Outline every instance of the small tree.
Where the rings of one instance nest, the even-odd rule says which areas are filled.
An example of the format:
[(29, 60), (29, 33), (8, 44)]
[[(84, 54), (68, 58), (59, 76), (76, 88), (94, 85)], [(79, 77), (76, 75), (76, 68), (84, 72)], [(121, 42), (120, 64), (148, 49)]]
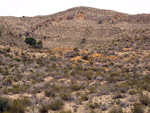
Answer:
[(36, 40), (35, 39), (31, 37), (27, 37), (25, 40), (26, 44), (32, 45), (36, 45)]

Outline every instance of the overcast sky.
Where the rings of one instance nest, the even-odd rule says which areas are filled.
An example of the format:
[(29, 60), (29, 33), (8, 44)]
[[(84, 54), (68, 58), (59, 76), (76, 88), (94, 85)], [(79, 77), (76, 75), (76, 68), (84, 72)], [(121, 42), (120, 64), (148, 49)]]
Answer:
[(85, 6), (97, 8), (102, 9), (108, 9), (117, 11), (130, 14), (137, 14), (146, 13), (150, 14), (150, 0), (1, 0), (0, 3), (0, 16), (30, 16), (43, 15), (47, 15), (51, 14), (68, 9), (74, 7), (81, 6)]

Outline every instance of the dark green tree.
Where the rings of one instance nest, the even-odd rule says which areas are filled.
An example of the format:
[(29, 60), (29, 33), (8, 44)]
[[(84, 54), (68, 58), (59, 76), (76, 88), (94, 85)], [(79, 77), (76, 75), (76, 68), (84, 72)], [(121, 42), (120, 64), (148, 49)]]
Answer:
[(34, 38), (30, 37), (26, 37), (25, 41), (26, 43), (27, 44), (32, 45), (36, 45), (36, 40)]

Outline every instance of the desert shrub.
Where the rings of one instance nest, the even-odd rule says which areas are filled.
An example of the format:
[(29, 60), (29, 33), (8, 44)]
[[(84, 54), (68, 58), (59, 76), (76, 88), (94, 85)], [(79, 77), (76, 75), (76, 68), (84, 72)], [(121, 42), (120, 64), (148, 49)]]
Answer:
[(88, 94), (85, 94), (81, 96), (80, 99), (80, 100), (85, 101), (87, 101), (89, 99), (87, 95)]
[(92, 80), (93, 76), (92, 74), (89, 74), (85, 77), (89, 80)]
[(144, 113), (143, 106), (141, 104), (135, 103), (134, 104), (132, 111), (134, 113)]
[(20, 100), (23, 104), (25, 106), (31, 106), (32, 104), (32, 102), (28, 99), (30, 98), (25, 97)]
[(89, 89), (90, 94), (91, 93), (95, 93), (97, 91), (95, 86), (90, 86)]
[(49, 106), (47, 104), (43, 104), (39, 110), (40, 113), (48, 113)]
[(76, 52), (77, 52), (81, 51), (77, 48), (74, 48), (75, 53)]
[(2, 72), (1, 73), (6, 76), (10, 74), (9, 73), (8, 69), (4, 69), (0, 71)]
[(21, 80), (23, 77), (21, 74), (16, 74), (14, 78), (14, 79), (16, 82)]
[(13, 80), (13, 77), (11, 76), (9, 76), (4, 80), (3, 85), (11, 85)]
[(40, 39), (37, 43), (37, 47), (42, 48), (43, 43)]
[(72, 98), (70, 93), (64, 93), (60, 95), (61, 99), (65, 100), (66, 101), (70, 101), (74, 99)]
[(120, 93), (116, 93), (113, 98), (114, 99), (125, 98), (123, 97), (125, 96)]
[(92, 109), (91, 109), (89, 113), (98, 113)]
[(19, 62), (22, 60), (19, 58), (15, 58), (16, 61)]
[(138, 93), (137, 92), (136, 90), (130, 90), (129, 93), (130, 95), (134, 95)]
[(45, 90), (45, 95), (48, 97), (55, 97), (55, 92), (54, 92), (49, 89)]
[(73, 91), (77, 91), (85, 88), (84, 85), (73, 84), (72, 83), (71, 88)]
[(58, 110), (62, 109), (62, 108), (64, 104), (64, 102), (62, 100), (58, 99), (54, 100), (50, 103), (50, 105), (49, 106), (51, 110)]
[(127, 82), (125, 82), (121, 84), (116, 86), (116, 90), (122, 93), (125, 93), (129, 90), (130, 86)]
[(110, 76), (114, 76), (112, 77), (116, 76), (120, 76), (120, 72), (110, 72)]
[(108, 112), (111, 113), (123, 113), (123, 110), (119, 107), (114, 107)]
[(0, 112), (4, 112), (9, 106), (9, 102), (8, 99), (4, 98), (1, 98), (0, 96)]
[(42, 46), (43, 44), (41, 40), (40, 39), (37, 43), (37, 45)]
[(19, 85), (13, 85), (13, 86), (10, 90), (9, 88), (9, 92), (11, 92), (15, 94), (17, 93), (26, 92), (26, 91), (28, 88), (28, 86), (26, 85), (21, 86)]
[(71, 110), (66, 111), (62, 110), (64, 111), (60, 111), (59, 113), (72, 113)]
[(87, 60), (89, 60), (89, 57), (86, 55), (82, 57), (82, 59)]
[(93, 103), (89, 104), (89, 107), (93, 109), (95, 109), (99, 107), (99, 104), (97, 103)]
[(9, 111), (11, 111), (13, 113), (25, 113), (25, 107), (22, 101), (22, 100), (17, 99), (15, 100), (14, 100), (10, 107)]
[(8, 94), (9, 93), (8, 88), (4, 88), (3, 90), (4, 94)]
[(5, 65), (5, 63), (4, 62), (0, 60), (0, 65)]
[(44, 40), (45, 39), (48, 37), (44, 36)]
[(111, 104), (100, 104), (100, 109), (103, 111), (108, 110), (111, 106)]
[(140, 85), (142, 89), (149, 91), (150, 91), (150, 85), (148, 81), (148, 83), (144, 81), (146, 83), (141, 83)]
[(150, 99), (147, 95), (143, 95), (143, 93), (139, 98), (139, 100), (142, 104), (146, 106), (150, 104)]
[(115, 99), (117, 100), (112, 101), (118, 105), (118, 104), (122, 104), (121, 103), (120, 99)]
[(27, 44), (32, 45), (36, 45), (36, 40), (34, 38), (30, 37), (26, 37), (25, 41), (26, 43)]

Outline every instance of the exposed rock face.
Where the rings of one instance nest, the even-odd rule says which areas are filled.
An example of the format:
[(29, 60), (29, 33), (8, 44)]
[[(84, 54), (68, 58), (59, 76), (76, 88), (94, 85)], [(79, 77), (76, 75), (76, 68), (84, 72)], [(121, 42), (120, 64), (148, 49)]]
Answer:
[(84, 14), (81, 12), (77, 13), (75, 13), (74, 20), (82, 20), (80, 21), (84, 20)]
[(55, 19), (51, 19), (51, 23), (54, 25), (59, 23), (59, 19), (57, 18), (53, 18)]

